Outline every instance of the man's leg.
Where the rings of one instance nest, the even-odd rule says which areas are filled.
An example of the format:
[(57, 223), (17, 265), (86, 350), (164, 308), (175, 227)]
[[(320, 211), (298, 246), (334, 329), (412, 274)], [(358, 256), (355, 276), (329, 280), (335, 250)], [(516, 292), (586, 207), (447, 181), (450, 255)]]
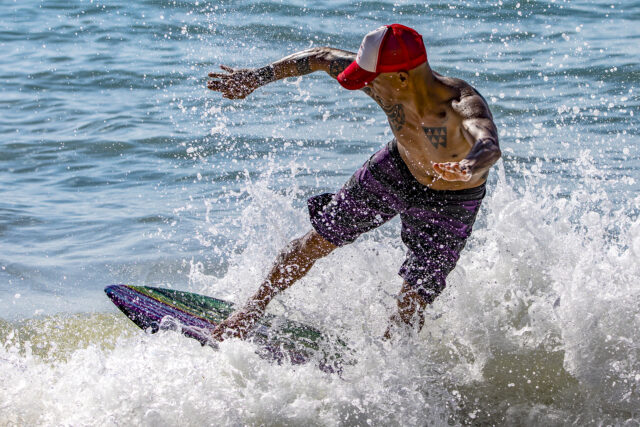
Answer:
[[(359, 169), (336, 194), (327, 193), (315, 196), (308, 200), (310, 219), (313, 229), (304, 236), (291, 242), (279, 255), (275, 264), (258, 290), (249, 300), (245, 307), (239, 310), (217, 327), (212, 334), (214, 338), (220, 340), (226, 335), (244, 337), (255, 323), (264, 313), (265, 308), (276, 294), (286, 289), (305, 275), (317, 260), (329, 254), (338, 246), (342, 246), (352, 242), (360, 235), (382, 225), (397, 214), (397, 208), (391, 201), (397, 201), (395, 190), (389, 183), (397, 181), (398, 176), (396, 161), (402, 161), (399, 156), (397, 160), (392, 159), (390, 153), (393, 144), (388, 144), (376, 153)], [(376, 168), (376, 178), (370, 168)], [(321, 236), (329, 236), (330, 241)]]
[(220, 341), (229, 336), (234, 337), (244, 338), (258, 319), (263, 315), (269, 302), (278, 294), (292, 285), (306, 274), (317, 260), (329, 254), (337, 247), (325, 239), (313, 229), (303, 236), (292, 241), (281, 251), (267, 277), (258, 290), (247, 302), (244, 308), (237, 310), (234, 314), (218, 325), (212, 334), (213, 338)]
[(306, 275), (306, 274), (317, 260), (331, 253), (337, 246), (326, 240), (318, 233), (313, 229), (303, 236), (290, 242), (281, 252), (277, 258), (275, 263), (261, 287), (274, 287), (281, 291), (285, 290), (298, 280)]

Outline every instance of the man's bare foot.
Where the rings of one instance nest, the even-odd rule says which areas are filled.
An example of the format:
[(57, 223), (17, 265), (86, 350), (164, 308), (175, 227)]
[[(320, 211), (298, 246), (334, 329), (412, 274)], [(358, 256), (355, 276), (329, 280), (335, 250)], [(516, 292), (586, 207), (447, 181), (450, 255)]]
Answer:
[(223, 341), (228, 338), (235, 338), (246, 339), (256, 323), (263, 315), (263, 311), (257, 308), (246, 308), (235, 312), (229, 317), (222, 322), (218, 324), (211, 334), (212, 339), (218, 341)]

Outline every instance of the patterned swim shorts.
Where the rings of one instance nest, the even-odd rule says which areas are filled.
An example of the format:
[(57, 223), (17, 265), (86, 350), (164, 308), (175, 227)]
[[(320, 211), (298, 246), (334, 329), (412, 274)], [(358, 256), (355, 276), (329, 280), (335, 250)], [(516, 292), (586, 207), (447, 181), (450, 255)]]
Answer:
[(399, 272), (400, 276), (430, 303), (444, 289), (446, 277), (455, 266), (470, 234), (478, 211), (485, 194), (485, 185), (463, 190), (433, 190), (417, 181), (413, 176), (400, 156), (397, 146), (397, 141), (393, 140), (369, 159), (336, 194), (327, 193), (311, 197), (308, 201), (311, 224), (318, 233), (337, 247), (353, 242), (359, 235), (383, 224), (399, 214), (402, 222), (401, 237), (408, 250), (406, 259)]

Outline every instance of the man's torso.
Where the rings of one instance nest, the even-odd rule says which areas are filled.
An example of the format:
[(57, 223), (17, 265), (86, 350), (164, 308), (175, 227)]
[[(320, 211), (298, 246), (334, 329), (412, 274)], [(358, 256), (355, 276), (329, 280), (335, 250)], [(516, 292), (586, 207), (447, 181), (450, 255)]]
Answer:
[(394, 100), (392, 96), (387, 96), (389, 89), (375, 82), (363, 90), (378, 103), (387, 115), (393, 133), (398, 143), (399, 153), (414, 177), (421, 183), (435, 190), (456, 190), (476, 187), (486, 181), (486, 175), (475, 177), (466, 182), (452, 182), (439, 179), (432, 166), (433, 163), (450, 162), (457, 162), (465, 158), (474, 143), (465, 136), (460, 114), (455, 110), (455, 105), (465, 96), (480, 95), (471, 86), (461, 80), (438, 76), (438, 98), (427, 107), (418, 112), (417, 102), (411, 98), (401, 101)]

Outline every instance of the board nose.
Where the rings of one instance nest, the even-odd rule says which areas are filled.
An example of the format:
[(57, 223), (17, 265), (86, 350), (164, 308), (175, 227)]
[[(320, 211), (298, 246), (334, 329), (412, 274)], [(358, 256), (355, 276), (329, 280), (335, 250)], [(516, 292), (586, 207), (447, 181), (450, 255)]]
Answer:
[(124, 285), (120, 284), (114, 284), (107, 286), (104, 288), (104, 292), (109, 296), (111, 295)]

